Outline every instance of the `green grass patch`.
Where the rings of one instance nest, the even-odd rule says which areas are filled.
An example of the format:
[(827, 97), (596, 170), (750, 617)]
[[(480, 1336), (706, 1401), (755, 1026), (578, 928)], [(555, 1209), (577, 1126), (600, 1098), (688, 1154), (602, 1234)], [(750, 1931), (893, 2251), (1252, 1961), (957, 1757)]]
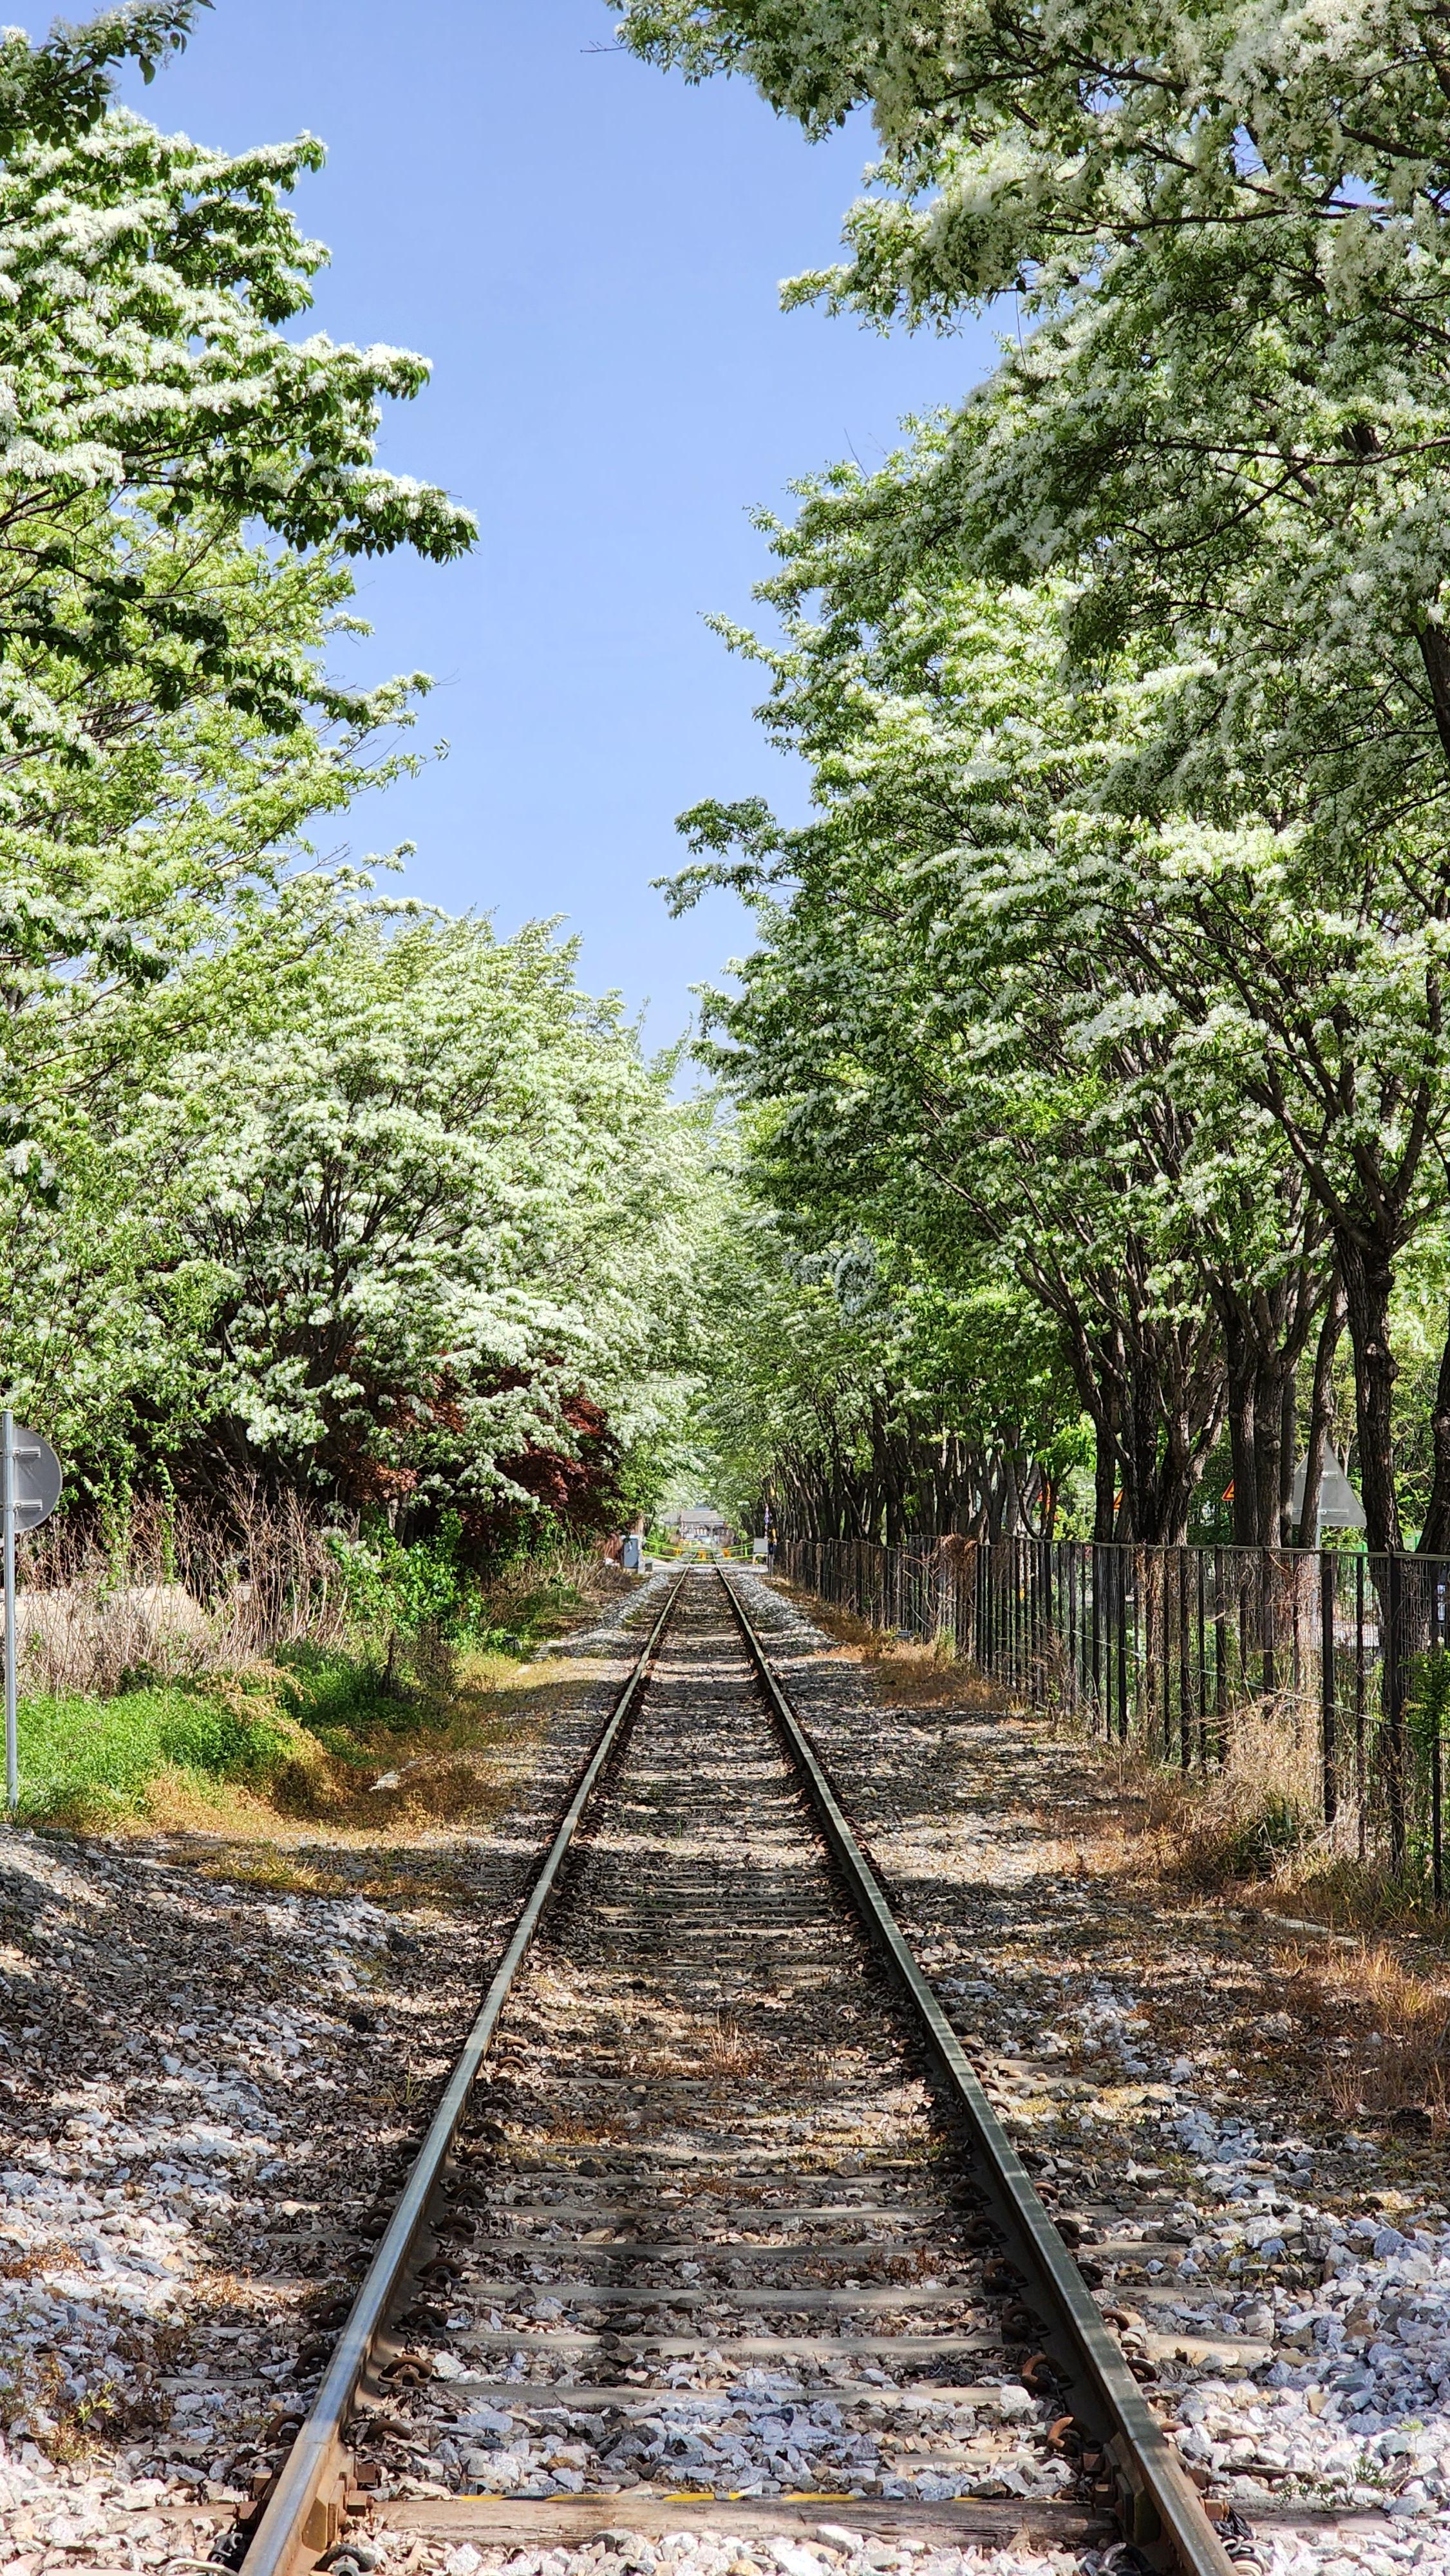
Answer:
[(366, 1762), (381, 1743), (402, 1733), (425, 1732), (438, 1713), (434, 1694), (412, 1682), (390, 1679), (385, 1662), (371, 1654), (303, 1644), (278, 1651), (279, 1696), (289, 1715), (336, 1760)]
[(296, 1728), (281, 1717), (269, 1692), (230, 1686), (224, 1694), (214, 1684), (146, 1683), (104, 1700), (76, 1693), (23, 1699), (17, 1713), (22, 1816), (31, 1821), (101, 1821), (138, 1812), (146, 1807), (148, 1790), (162, 1772), (179, 1774), (200, 1792), (227, 1781), (263, 1790), (296, 1755)]
[(363, 1632), (353, 1646), (294, 1645), (255, 1671), (181, 1682), (144, 1678), (107, 1699), (80, 1693), (22, 1699), (18, 1714), (22, 1817), (29, 1822), (99, 1827), (149, 1811), (160, 1783), (203, 1804), (222, 1804), (227, 1786), (240, 1786), (291, 1812), (312, 1808), (331, 1762), (335, 1784), (441, 1739), (463, 1718), (453, 1681), (457, 1653), (505, 1667), (523, 1659), (540, 1640), (563, 1630), (585, 1605), (576, 1586), (548, 1578), (533, 1588), (510, 1589), (502, 1602), (480, 1597), (477, 1616), (456, 1642), (429, 1637), (387, 1641)]

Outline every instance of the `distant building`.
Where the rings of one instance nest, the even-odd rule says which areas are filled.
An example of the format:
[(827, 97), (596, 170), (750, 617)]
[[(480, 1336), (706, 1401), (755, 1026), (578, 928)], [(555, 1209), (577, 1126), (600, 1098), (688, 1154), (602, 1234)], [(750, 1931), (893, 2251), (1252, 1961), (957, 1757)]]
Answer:
[(662, 1515), (660, 1526), (674, 1535), (681, 1544), (730, 1549), (734, 1544), (736, 1534), (724, 1514), (704, 1503)]

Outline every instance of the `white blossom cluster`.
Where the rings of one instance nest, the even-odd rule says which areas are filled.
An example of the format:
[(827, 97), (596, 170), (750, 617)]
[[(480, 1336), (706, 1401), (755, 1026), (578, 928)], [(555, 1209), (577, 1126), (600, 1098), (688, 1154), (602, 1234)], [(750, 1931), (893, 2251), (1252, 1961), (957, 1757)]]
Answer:
[[(809, 481), (765, 596), (785, 619), (773, 666), (772, 724), (812, 765), (822, 822), (782, 835), (758, 803), (689, 817), (706, 876), (754, 892), (764, 937), (741, 1003), (721, 1010), (744, 1090), (768, 1104), (761, 1178), (813, 1246), (865, 1229), (918, 1305), (933, 1299), (932, 1361), (995, 1303), (998, 1353), (979, 1405), (1007, 1451), (1058, 1450), (1071, 1411), (1092, 1423), (1098, 1533), (1180, 1540), (1197, 1475), (1222, 1426), (1232, 1434), (1236, 1539), (1277, 1540), (1285, 1390), (1324, 1328), (1320, 1394), (1330, 1386), (1341, 1305), (1354, 1363), (1357, 1446), (1372, 1545), (1403, 1537), (1394, 1463), (1395, 1290), (1424, 1305), (1444, 1265), (1446, 829), (1450, 776), (1445, 329), (1450, 303), (1450, 147), (1440, 10), (1382, 0), (980, 6), (973, 0), (756, 7), (751, 0), (619, 0), (623, 43), (694, 78), (735, 71), (814, 135), (869, 106), (884, 156), (846, 221), (848, 260), (791, 287), (884, 326), (1012, 305), (997, 373), (875, 474), (844, 466)], [(1022, 1300), (1050, 1326), (1073, 1396), (1041, 1385), (1003, 1312)], [(1450, 1458), (1435, 1462), (1416, 1507), (1427, 1549), (1450, 1548)]]

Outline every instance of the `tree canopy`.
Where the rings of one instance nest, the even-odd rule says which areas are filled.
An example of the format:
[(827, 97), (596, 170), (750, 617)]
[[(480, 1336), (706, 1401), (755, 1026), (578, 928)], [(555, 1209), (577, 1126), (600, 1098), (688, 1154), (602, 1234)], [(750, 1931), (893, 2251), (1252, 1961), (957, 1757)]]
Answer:
[[(769, 526), (781, 569), (762, 586), (786, 626), (765, 714), (807, 756), (821, 820), (783, 835), (762, 811), (701, 808), (686, 819), (707, 873), (740, 884), (760, 906), (762, 950), (723, 1004), (733, 1078), (755, 1103), (775, 1102), (760, 1185), (822, 1240), (867, 1219), (953, 1282), (964, 1264), (992, 1260), (1053, 1320), (1099, 1462), (1095, 1527), (1179, 1538), (1220, 1434), (1227, 1438), (1239, 1536), (1277, 1538), (1287, 1521), (1288, 1472), (1300, 1443), (1314, 1458), (1335, 1415), (1340, 1320), (1348, 1322), (1354, 1447), (1373, 1542), (1403, 1536), (1396, 1450), (1426, 1445), (1401, 1418), (1396, 1302), (1445, 1230), (1445, 824), (1450, 782), (1450, 662), (1445, 645), (1449, 112), (1435, 9), (1250, 10), (1045, 15), (941, 0), (621, 0), (621, 39), (692, 79), (730, 72), (815, 137), (866, 105), (882, 148), (845, 223), (845, 260), (795, 281), (787, 300), (820, 299), (873, 325), (952, 327), (966, 311), (1011, 309), (997, 371), (954, 411), (911, 427), (909, 443), (880, 473), (841, 466), (803, 485), (791, 527)], [(1450, 1546), (1450, 1352), (1441, 1361), (1417, 1497), (1421, 1544)]]
[(428, 757), (408, 741), (428, 681), (419, 673), (361, 693), (331, 668), (337, 638), (357, 628), (350, 564), (404, 546), (443, 563), (473, 543), (474, 519), (454, 497), (377, 464), (380, 405), (422, 392), (426, 360), (295, 331), (326, 253), (299, 229), (289, 200), (323, 155), (312, 137), (228, 155), (159, 131), (113, 102), (111, 78), (125, 60), (149, 72), (194, 30), (193, 0), (142, 1), (32, 46), (13, 31), (0, 40), (0, 1038), (0, 1233), (9, 1398), (57, 1438), (78, 1500), (148, 1488), (191, 1492), (223, 1512), (238, 1483), (289, 1489), (318, 1515), (423, 1530), (442, 1515), (485, 1555), (541, 1521), (586, 1525), (647, 1504), (673, 1456), (695, 1359), (693, 1285), (709, 1117), (674, 1100), (671, 1063), (649, 1064), (618, 1005), (580, 992), (573, 948), (540, 922), (507, 939), (379, 889), (381, 868), (324, 842), (355, 798)]

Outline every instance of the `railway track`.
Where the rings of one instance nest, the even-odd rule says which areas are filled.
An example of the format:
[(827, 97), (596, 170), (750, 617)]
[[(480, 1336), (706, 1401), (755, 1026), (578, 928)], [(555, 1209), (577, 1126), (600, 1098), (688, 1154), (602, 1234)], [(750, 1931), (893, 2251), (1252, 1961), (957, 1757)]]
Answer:
[(571, 1799), (311, 2407), (246, 2533), (246, 2576), (295, 2576), (359, 2529), (490, 2542), (681, 2526), (734, 2529), (922, 2530), (959, 2538), (1032, 2534), (1073, 2549), (1127, 2539), (1148, 2565), (1184, 2576), (1227, 2576), (1233, 2562), (1072, 2254), (1073, 2219), (1055, 2222), (994, 2116), (727, 1578), (704, 1570), (676, 1580)]

